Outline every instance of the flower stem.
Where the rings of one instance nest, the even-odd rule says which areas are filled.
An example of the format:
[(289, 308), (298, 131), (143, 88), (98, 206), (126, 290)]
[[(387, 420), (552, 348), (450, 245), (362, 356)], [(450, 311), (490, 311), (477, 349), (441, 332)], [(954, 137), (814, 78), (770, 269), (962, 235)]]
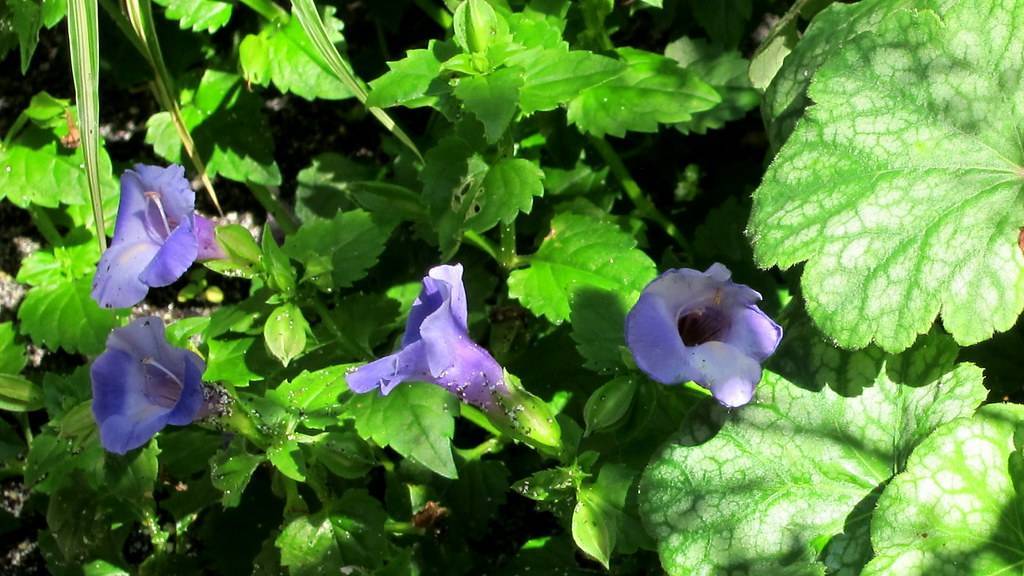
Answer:
[(496, 261), (500, 261), (498, 251), (490, 240), (473, 230), (468, 230), (464, 232), (463, 237), (466, 242), (478, 248)]
[(59, 246), (63, 244), (63, 239), (52, 221), (42, 208), (36, 205), (31, 205), (29, 208), (31, 218), (37, 229), (51, 246)]
[(273, 216), (285, 234), (293, 234), (298, 228), (298, 222), (291, 213), (267, 187), (249, 182), (248, 186), (256, 199), (267, 212)]
[(591, 137), (590, 143), (607, 164), (638, 211), (640, 216), (657, 224), (684, 250), (689, 250), (689, 244), (680, 231), (670, 219), (663, 214), (643, 192), (637, 183), (632, 177), (621, 158), (607, 141), (601, 138)]
[(438, 6), (431, 0), (413, 0), (413, 3), (418, 7), (429, 17), (445, 30), (450, 29), (452, 25), (452, 15), (442, 6)]
[(282, 24), (287, 23), (290, 18), (290, 14), (283, 8), (271, 0), (241, 0), (241, 2), (258, 13), (265, 18), (273, 22)]
[(515, 221), (508, 224), (500, 224), (500, 231), (499, 263), (506, 272), (513, 270), (521, 263), (516, 252), (516, 234)]

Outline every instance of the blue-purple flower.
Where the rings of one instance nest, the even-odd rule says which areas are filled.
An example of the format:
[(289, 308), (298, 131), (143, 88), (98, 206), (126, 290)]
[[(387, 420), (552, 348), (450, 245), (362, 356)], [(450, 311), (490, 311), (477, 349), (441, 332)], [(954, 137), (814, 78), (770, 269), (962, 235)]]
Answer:
[(501, 397), (509, 394), (502, 367), (487, 351), (472, 341), (468, 333), (466, 295), (462, 280), (462, 265), (433, 267), (423, 280), (421, 291), (410, 312), (400, 349), (395, 353), (358, 368), (347, 375), (348, 386), (355, 392), (363, 393), (379, 388), (382, 394), (387, 394), (403, 381), (429, 382), (445, 388), (467, 403), (489, 412), (498, 411), (503, 404)]
[(122, 328), (114, 330), (107, 340), (107, 349), (92, 363), (91, 374), (93, 394), (92, 410), (100, 432), (101, 443), (107, 451), (122, 454), (143, 445), (167, 424), (186, 425), (201, 416), (204, 400), (201, 376), (206, 365), (195, 353), (169, 345), (165, 338), (163, 321), (155, 317), (143, 317)]
[(761, 364), (774, 352), (782, 337), (782, 328), (757, 307), (762, 295), (747, 286), (732, 282), (730, 270), (716, 262), (704, 272), (691, 269), (670, 269), (647, 285), (626, 320), (626, 340), (639, 368), (654, 380), (666, 384), (693, 381), (709, 389), (720, 403), (729, 407), (743, 406), (752, 399), (755, 387), (761, 378)]
[(213, 223), (194, 212), (195, 195), (184, 175), (184, 169), (176, 164), (166, 168), (139, 164), (121, 176), (121, 196), (112, 244), (99, 261), (91, 295), (103, 307), (131, 307), (146, 297), (149, 288), (169, 285), (182, 276), (196, 260), (223, 258), (224, 254), (215, 241)]

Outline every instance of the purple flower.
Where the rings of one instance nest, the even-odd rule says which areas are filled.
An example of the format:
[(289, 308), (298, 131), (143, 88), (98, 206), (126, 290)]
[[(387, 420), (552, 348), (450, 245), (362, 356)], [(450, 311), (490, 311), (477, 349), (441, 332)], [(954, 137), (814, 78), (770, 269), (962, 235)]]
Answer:
[(387, 394), (403, 381), (428, 382), (443, 387), (456, 395), (463, 401), (488, 412), (497, 412), (507, 405), (501, 397), (510, 395), (502, 368), (488, 352), (470, 339), (467, 327), (467, 301), (462, 279), (462, 266), (458, 264), (453, 266), (443, 265), (432, 268), (423, 280), (421, 291), (410, 312), (400, 350), (393, 354), (365, 365), (349, 373), (346, 378), (350, 389), (360, 394), (379, 388), (382, 394)]
[(189, 351), (170, 346), (165, 339), (163, 322), (157, 317), (143, 317), (122, 328), (114, 330), (107, 340), (107, 349), (92, 363), (93, 413), (100, 431), (101, 443), (106, 450), (121, 454), (143, 445), (167, 424), (187, 425), (201, 415), (204, 396), (200, 378), (206, 366), (197, 355)]
[(761, 377), (761, 364), (774, 352), (782, 337), (782, 328), (755, 306), (762, 296), (747, 286), (732, 282), (730, 270), (716, 262), (704, 273), (689, 268), (668, 270), (650, 283), (628, 315), (626, 322), (626, 340), (639, 368), (654, 380), (666, 384), (693, 381), (709, 389), (720, 403), (729, 407), (739, 407), (749, 402)]
[(176, 164), (166, 168), (139, 164), (121, 176), (121, 195), (112, 244), (99, 261), (91, 295), (103, 307), (130, 307), (141, 301), (150, 288), (169, 285), (182, 276), (196, 260), (223, 258), (224, 254), (214, 239), (213, 222), (194, 213), (195, 195), (184, 175), (184, 169)]

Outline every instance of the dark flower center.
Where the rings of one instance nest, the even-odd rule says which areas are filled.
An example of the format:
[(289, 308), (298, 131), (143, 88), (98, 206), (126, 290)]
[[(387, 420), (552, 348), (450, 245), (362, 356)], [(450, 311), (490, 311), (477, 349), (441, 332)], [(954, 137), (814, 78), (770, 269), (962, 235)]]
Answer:
[(158, 361), (150, 357), (144, 357), (142, 361), (145, 376), (144, 391), (147, 398), (153, 403), (164, 408), (173, 408), (179, 401), (183, 387), (181, 380), (171, 371)]
[(696, 346), (710, 341), (721, 340), (730, 327), (729, 317), (718, 308), (707, 308), (693, 311), (678, 318), (677, 324), (679, 335), (686, 346)]

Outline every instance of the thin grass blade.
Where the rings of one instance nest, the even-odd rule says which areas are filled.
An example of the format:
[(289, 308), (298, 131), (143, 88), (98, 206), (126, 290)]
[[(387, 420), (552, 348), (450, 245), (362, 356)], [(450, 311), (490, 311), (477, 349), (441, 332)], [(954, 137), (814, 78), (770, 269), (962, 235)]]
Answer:
[(170, 113), (173, 123), (187, 155), (195, 168), (211, 200), (219, 213), (223, 215), (219, 201), (205, 166), (197, 151), (189, 130), (185, 123), (178, 105), (172, 78), (165, 64), (154, 25), (151, 0), (126, 0), (124, 5), (129, 21), (137, 39), (134, 43), (149, 63), (154, 73), (154, 80), (151, 87), (156, 98), (163, 109)]
[[(313, 0), (292, 0), (293, 13), (298, 19), (306, 34), (331, 72), (365, 105), (368, 93), (365, 83), (358, 78), (330, 40), (322, 19)], [(369, 111), (390, 131), (422, 161), (422, 155), (414, 143), (408, 136), (384, 110), (376, 107), (368, 107)]]
[(100, 187), (98, 154), (100, 143), (98, 124), (99, 107), (98, 86), (99, 81), (98, 58), (98, 12), (96, 0), (68, 0), (68, 27), (70, 51), (76, 101), (78, 107), (80, 135), (97, 237), (101, 251), (106, 250), (107, 244)]

